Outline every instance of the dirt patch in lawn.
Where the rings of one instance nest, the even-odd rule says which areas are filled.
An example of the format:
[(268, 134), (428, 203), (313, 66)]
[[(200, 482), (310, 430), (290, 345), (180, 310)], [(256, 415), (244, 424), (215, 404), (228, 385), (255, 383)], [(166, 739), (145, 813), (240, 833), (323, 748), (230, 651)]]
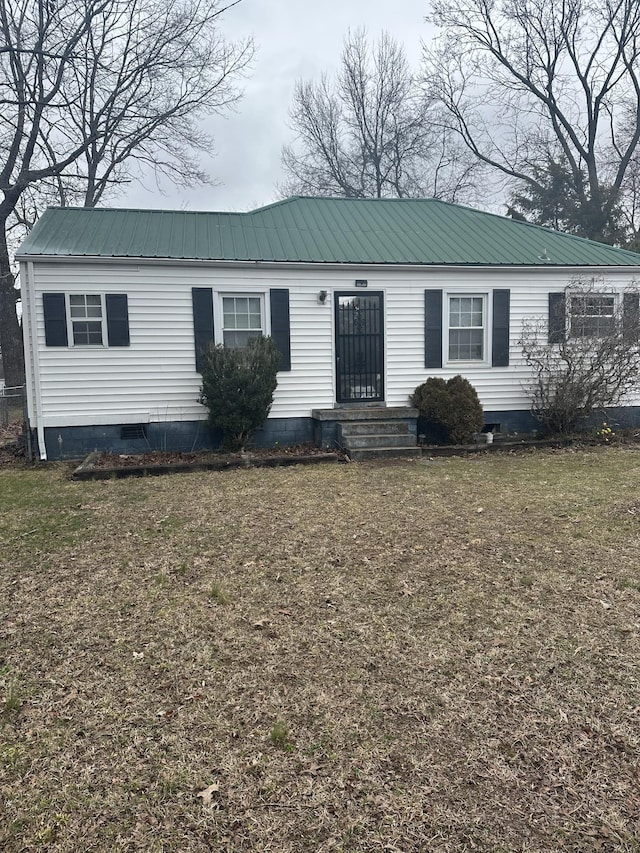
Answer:
[(414, 460), (394, 465), (337, 465), (187, 474), (181, 477), (79, 482), (68, 480), (64, 465), (0, 470), (0, 657), (0, 849), (10, 851), (279, 851), (401, 851), (409, 853), (637, 851), (640, 844), (640, 706), (639, 455), (630, 449), (596, 448), (460, 459)]

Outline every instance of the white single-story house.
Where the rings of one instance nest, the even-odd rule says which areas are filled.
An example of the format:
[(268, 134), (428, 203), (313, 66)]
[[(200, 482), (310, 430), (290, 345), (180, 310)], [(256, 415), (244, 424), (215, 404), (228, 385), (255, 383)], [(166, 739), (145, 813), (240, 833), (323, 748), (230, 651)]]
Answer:
[[(530, 402), (524, 388), (529, 373), (518, 344), (526, 319), (550, 316), (550, 306), (564, 304), (566, 288), (579, 279), (605, 282), (597, 314), (607, 313), (640, 276), (640, 255), (506, 218), (435, 200), (374, 200), (295, 197), (246, 213), (57, 208), (48, 208), (19, 250), (29, 422), (41, 459), (77, 457), (95, 449), (128, 453), (150, 448), (187, 450), (214, 447), (219, 439), (207, 430), (205, 409), (199, 402), (201, 354), (211, 341), (238, 347), (257, 334), (271, 335), (281, 350), (282, 360), (271, 414), (257, 438), (260, 443), (332, 442), (341, 414), (366, 405), (391, 412), (407, 407), (412, 391), (429, 377), (463, 375), (477, 388), (487, 422), (504, 431), (530, 427)], [(570, 324), (569, 309), (561, 321)]]

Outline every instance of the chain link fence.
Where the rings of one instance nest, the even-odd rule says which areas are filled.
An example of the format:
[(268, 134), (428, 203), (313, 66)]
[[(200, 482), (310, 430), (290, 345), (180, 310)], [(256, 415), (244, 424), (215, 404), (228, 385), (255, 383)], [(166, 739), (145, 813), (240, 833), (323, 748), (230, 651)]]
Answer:
[(9, 387), (0, 385), (0, 427), (4, 430), (13, 429), (19, 432), (26, 419), (26, 401), (25, 386)]

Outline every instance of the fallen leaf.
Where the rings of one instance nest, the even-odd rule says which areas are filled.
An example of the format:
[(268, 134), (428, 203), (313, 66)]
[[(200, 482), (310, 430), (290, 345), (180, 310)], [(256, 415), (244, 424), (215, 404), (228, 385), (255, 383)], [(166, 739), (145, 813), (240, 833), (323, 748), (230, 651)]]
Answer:
[(200, 797), (204, 806), (210, 805), (212, 801), (213, 797), (215, 793), (219, 792), (219, 783), (214, 783), (209, 786), (201, 791), (197, 793), (197, 797)]

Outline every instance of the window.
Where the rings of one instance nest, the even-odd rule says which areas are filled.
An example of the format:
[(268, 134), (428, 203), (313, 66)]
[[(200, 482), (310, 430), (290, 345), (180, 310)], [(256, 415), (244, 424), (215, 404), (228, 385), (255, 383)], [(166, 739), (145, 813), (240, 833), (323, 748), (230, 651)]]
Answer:
[(197, 372), (202, 372), (203, 358), (211, 342), (232, 346), (244, 336), (245, 341), (260, 334), (269, 334), (281, 353), (280, 371), (291, 371), (290, 301), (288, 288), (272, 288), (261, 293), (244, 294), (220, 293), (209, 287), (192, 287), (192, 300), (194, 332), (195, 366)]
[(223, 324), (223, 342), (225, 347), (234, 348), (243, 348), (247, 346), (249, 340), (260, 337), (264, 332), (263, 305), (262, 297), (257, 295), (249, 296), (222, 296)]
[(449, 332), (448, 355), (449, 361), (485, 361), (485, 296), (449, 296)]
[(44, 319), (45, 342), (48, 347), (89, 346), (104, 347), (130, 347), (128, 296), (124, 293), (114, 293), (83, 295), (54, 292), (46, 292), (41, 295)]
[(581, 294), (579, 295), (569, 295), (569, 303), (570, 337), (576, 338), (587, 337), (603, 337), (611, 333), (614, 327), (615, 307), (615, 299), (614, 295), (592, 294)]
[(441, 289), (427, 288), (425, 294), (425, 368), (438, 369), (444, 366), (452, 366), (458, 368), (466, 363), (471, 367), (505, 367), (509, 365), (510, 351), (510, 288), (495, 288), (489, 293), (459, 295), (447, 294)]
[(99, 346), (103, 345), (103, 318), (102, 299), (100, 295), (69, 295), (69, 307), (72, 330), (72, 336), (73, 344), (77, 346), (95, 345)]

